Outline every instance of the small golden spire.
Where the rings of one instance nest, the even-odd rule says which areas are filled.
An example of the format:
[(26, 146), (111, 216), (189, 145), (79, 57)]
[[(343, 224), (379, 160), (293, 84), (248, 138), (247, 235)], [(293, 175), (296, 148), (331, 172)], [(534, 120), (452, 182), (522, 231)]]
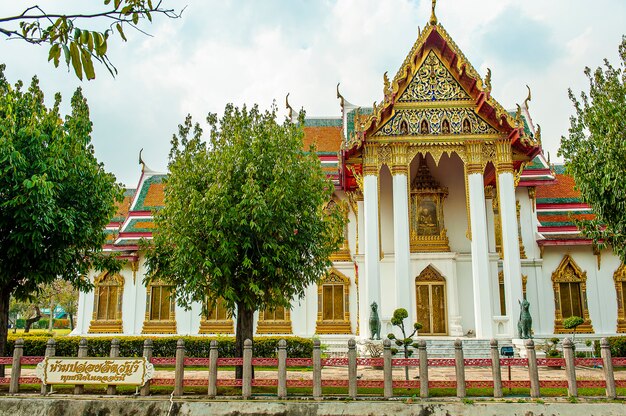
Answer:
[(487, 74), (485, 78), (485, 92), (488, 94), (490, 94), (492, 89), (491, 80), (491, 69), (489, 68), (487, 68)]
[(435, 25), (437, 24), (437, 18), (435, 12), (436, 4), (436, 0), (432, 0), (432, 11), (430, 20), (430, 24), (434, 26)]

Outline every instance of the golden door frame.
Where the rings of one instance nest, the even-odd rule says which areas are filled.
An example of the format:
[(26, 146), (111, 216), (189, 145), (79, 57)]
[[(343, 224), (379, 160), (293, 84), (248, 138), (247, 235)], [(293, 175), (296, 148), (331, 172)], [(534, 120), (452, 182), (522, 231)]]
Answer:
[[(449, 331), (448, 318), (447, 281), (432, 265), (428, 265), (415, 279), (416, 321), (419, 322), (418, 307), (417, 308), (418, 296), (418, 287), (423, 286), (428, 286), (429, 302), (429, 311), (428, 313), (431, 332), (421, 332), (422, 335), (443, 336), (447, 336)], [(433, 305), (432, 301), (433, 297), (433, 293), (432, 286), (443, 286), (443, 297), (444, 305), (443, 323), (445, 330), (444, 332), (432, 332), (434, 328), (434, 322)]]
[[(316, 326), (316, 334), (352, 334), (349, 309), (350, 283), (350, 279), (345, 275), (332, 267), (325, 276), (318, 283), (318, 308)], [(323, 286), (326, 284), (343, 285), (343, 294), (344, 308), (343, 319), (335, 320), (323, 320)]]
[[(88, 333), (122, 333), (122, 305), (125, 279), (118, 273), (111, 274), (109, 271), (104, 271), (94, 279), (94, 300), (92, 316)], [(116, 311), (114, 319), (110, 319), (98, 320), (97, 315), (100, 301), (99, 296), (100, 293), (99, 288), (103, 286), (113, 286), (117, 287)], [(106, 281), (110, 279), (110, 283)]]
[[(173, 285), (166, 283), (160, 279), (154, 279), (150, 283), (146, 288), (146, 309), (142, 331), (142, 334), (175, 334), (177, 331), (175, 312), (175, 289)], [(170, 287), (170, 295), (169, 316), (169, 320), (151, 320), (150, 317), (152, 298), (152, 289), (155, 287), (162, 287)]]
[(614, 281), (616, 290), (617, 300), (618, 315), (617, 324), (617, 333), (626, 333), (626, 306), (624, 301), (626, 297), (624, 291), (624, 282), (626, 282), (626, 267), (622, 262), (614, 274)]
[(594, 333), (594, 331), (589, 314), (587, 297), (586, 284), (587, 277), (585, 272), (580, 268), (569, 254), (565, 254), (556, 270), (552, 273), (552, 277), (555, 306), (555, 327), (554, 331), (556, 334), (573, 332), (563, 326), (563, 322), (566, 317), (563, 318), (561, 301), (562, 301), (560, 286), (561, 283), (578, 283), (580, 290), (582, 317), (585, 322), (576, 328), (576, 332), (581, 333)]

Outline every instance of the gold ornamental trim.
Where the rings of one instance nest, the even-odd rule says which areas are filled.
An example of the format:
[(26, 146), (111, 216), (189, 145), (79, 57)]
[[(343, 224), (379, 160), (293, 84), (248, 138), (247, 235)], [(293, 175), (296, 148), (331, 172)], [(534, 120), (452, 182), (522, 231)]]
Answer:
[(552, 274), (553, 288), (555, 300), (555, 333), (568, 333), (572, 330), (566, 329), (563, 325), (564, 318), (562, 310), (562, 303), (563, 295), (568, 296), (570, 294), (561, 294), (561, 283), (571, 283), (578, 284), (579, 288), (580, 301), (584, 322), (575, 330), (579, 333), (594, 333), (588, 309), (586, 285), (587, 277), (586, 273), (580, 268), (569, 254), (566, 254), (555, 271)]
[(616, 290), (618, 311), (617, 328), (616, 332), (621, 333), (626, 333), (626, 266), (622, 262), (615, 272), (613, 276)]

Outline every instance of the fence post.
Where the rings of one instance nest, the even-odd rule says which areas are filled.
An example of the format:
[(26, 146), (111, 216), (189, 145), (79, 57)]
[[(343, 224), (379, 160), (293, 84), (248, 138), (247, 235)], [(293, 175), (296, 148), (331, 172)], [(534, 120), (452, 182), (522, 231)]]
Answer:
[(565, 360), (566, 370), (566, 375), (568, 383), (568, 395), (571, 397), (576, 397), (578, 396), (574, 355), (574, 347), (572, 342), (570, 338), (565, 338), (563, 342), (563, 351)]
[[(119, 339), (114, 338), (111, 342), (110, 357), (110, 358), (114, 358), (119, 357), (119, 343), (120, 343)], [(116, 386), (114, 385), (109, 385), (107, 388), (107, 395), (115, 395), (116, 393)]]
[(603, 369), (605, 378), (606, 386), (606, 394), (607, 398), (611, 399), (615, 399), (617, 397), (614, 373), (612, 359), (609, 342), (606, 338), (602, 338), (600, 343), (601, 347), (601, 355), (603, 362)]
[(185, 351), (184, 341), (182, 338), (177, 341), (176, 355), (175, 358), (175, 381), (174, 396), (183, 396), (184, 367)]
[[(145, 339), (144, 341), (143, 352), (143, 356), (149, 364), (152, 358), (153, 346), (153, 341), (150, 339)], [(140, 396), (148, 396), (150, 393), (150, 380), (147, 380), (145, 384), (141, 387), (140, 392)]]
[(384, 368), (383, 366), (384, 388), (384, 398), (388, 399), (393, 397), (393, 389), (392, 366), (391, 341), (386, 338), (383, 342), (383, 360)]
[(418, 343), (419, 372), (420, 384), (420, 398), (429, 398), (429, 385), (428, 362), (426, 343), (426, 340), (419, 340)]
[(348, 342), (348, 372), (349, 390), (348, 394), (351, 398), (355, 399), (357, 395), (357, 377), (356, 354), (356, 343), (353, 337)]
[(19, 392), (19, 380), (21, 373), (21, 359), (23, 355), (23, 348), (24, 342), (22, 338), (15, 340), (13, 355), (10, 384), (9, 389), (9, 394), (14, 394)]
[[(47, 342), (45, 354), (45, 357), (54, 357), (55, 355), (56, 343), (54, 339), (50, 338)], [(49, 394), (51, 390), (51, 385), (47, 385), (42, 383), (41, 386), (41, 394), (44, 395)]]
[(321, 376), (321, 371), (322, 367), (321, 362), (321, 344), (319, 339), (313, 339), (313, 344), (313, 398), (317, 400), (322, 399)]
[(281, 339), (278, 343), (278, 393), (277, 391), (278, 398), (285, 398), (287, 395), (287, 389), (286, 384), (287, 376), (286, 365), (287, 353), (286, 348), (287, 344), (285, 340)]
[(212, 398), (216, 397), (217, 393), (217, 374), (218, 348), (218, 344), (216, 340), (212, 340), (210, 343), (209, 364), (209, 377), (208, 392), (208, 396)]
[[(80, 342), (78, 347), (77, 358), (84, 358), (88, 356), (88, 346), (87, 339), (85, 338), (81, 338)], [(84, 393), (84, 385), (75, 385), (74, 392), (75, 395), (79, 395)]]
[(526, 348), (528, 365), (529, 377), (531, 386), (530, 390), (530, 394), (532, 398), (537, 398), (541, 397), (539, 377), (538, 368), (536, 357), (536, 352), (534, 342), (532, 339), (528, 339), (525, 343)]
[(459, 338), (454, 341), (455, 355), (456, 383), (457, 383), (457, 397), (462, 398), (466, 397), (465, 375), (464, 358), (462, 347), (462, 342)]
[(252, 371), (252, 342), (249, 338), (244, 341), (243, 360), (243, 369), (242, 392), (242, 396), (245, 400), (251, 397)]
[(492, 366), (493, 390), (493, 394), (494, 398), (503, 398), (502, 383), (501, 372), (500, 359), (498, 347), (498, 342), (496, 339), (492, 339), (490, 343), (490, 347)]

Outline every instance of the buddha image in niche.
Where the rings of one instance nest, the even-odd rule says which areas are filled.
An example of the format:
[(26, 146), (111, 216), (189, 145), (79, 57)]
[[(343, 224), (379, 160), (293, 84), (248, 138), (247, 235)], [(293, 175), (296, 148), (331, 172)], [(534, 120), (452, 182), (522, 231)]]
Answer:
[(436, 235), (439, 234), (439, 229), (435, 202), (431, 200), (421, 200), (417, 210), (417, 234), (424, 236)]

